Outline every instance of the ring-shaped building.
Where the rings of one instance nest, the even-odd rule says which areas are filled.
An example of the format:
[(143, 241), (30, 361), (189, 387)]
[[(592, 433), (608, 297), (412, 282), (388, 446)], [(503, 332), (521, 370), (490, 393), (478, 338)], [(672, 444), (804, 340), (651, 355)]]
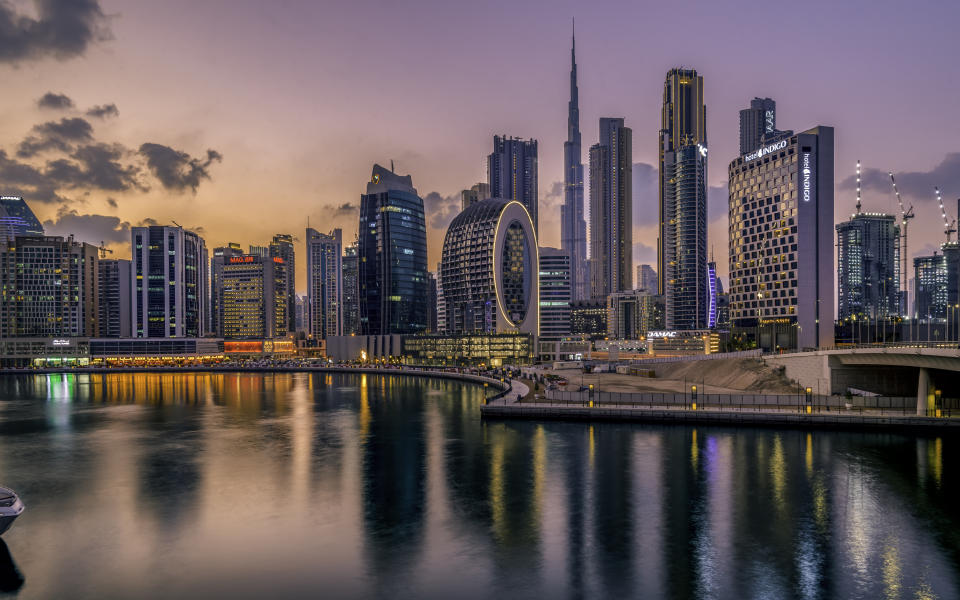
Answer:
[(530, 214), (521, 202), (494, 198), (474, 203), (456, 217), (448, 228), (443, 245), (440, 273), (446, 312), (447, 333), (455, 335), (477, 333), (525, 333), (539, 335), (539, 263), (535, 230)]

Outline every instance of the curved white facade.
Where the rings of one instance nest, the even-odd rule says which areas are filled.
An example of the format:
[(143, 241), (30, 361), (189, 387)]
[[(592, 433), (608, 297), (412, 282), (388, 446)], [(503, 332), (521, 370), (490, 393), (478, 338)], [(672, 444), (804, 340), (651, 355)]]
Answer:
[(539, 263), (535, 230), (530, 214), (521, 202), (498, 199), (487, 199), (472, 205), (455, 218), (448, 229), (444, 242), (440, 273), (449, 334), (488, 333), (539, 333)]

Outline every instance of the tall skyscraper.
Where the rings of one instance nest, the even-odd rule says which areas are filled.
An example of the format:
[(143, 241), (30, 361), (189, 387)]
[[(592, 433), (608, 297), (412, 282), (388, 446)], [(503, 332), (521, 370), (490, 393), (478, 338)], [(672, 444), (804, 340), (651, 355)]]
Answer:
[(223, 319), (223, 337), (227, 339), (267, 339), (286, 336), (289, 320), (287, 314), (288, 299), (286, 287), (288, 279), (286, 262), (280, 257), (266, 257), (254, 255), (230, 256), (223, 266), (222, 277)]
[(633, 251), (632, 232), (632, 130), (624, 126), (623, 118), (600, 118), (599, 143), (590, 147), (590, 199), (591, 295), (595, 298), (604, 298), (611, 293), (632, 289), (632, 255)]
[(358, 234), (360, 322), (361, 333), (371, 335), (403, 334), (423, 332), (427, 326), (427, 253), (425, 220), (423, 202), (413, 185), (410, 175), (400, 176), (378, 165), (374, 165), (371, 178), (361, 199)]
[(636, 340), (644, 338), (648, 331), (664, 329), (664, 301), (662, 296), (642, 291), (633, 291), (617, 292), (609, 295), (606, 302), (607, 316), (607, 337), (616, 340)]
[(358, 294), (358, 245), (354, 243), (344, 248), (342, 263), (342, 299), (343, 321), (343, 335), (355, 335), (360, 333), (359, 299)]
[(126, 338), (131, 337), (131, 261), (123, 259), (100, 259), (98, 264), (99, 284), (98, 331), (97, 336), (105, 338)]
[(488, 171), (489, 197), (519, 201), (526, 207), (532, 218), (535, 229), (538, 233), (538, 174), (537, 141), (503, 136), (494, 136), (494, 148), (487, 161)]
[(740, 111), (740, 154), (747, 154), (758, 149), (766, 143), (771, 142), (778, 138), (793, 133), (788, 131), (779, 131), (776, 127), (776, 102), (769, 98), (754, 98), (751, 102), (749, 108)]
[(662, 207), (664, 222), (661, 231), (661, 245), (664, 271), (661, 276), (666, 306), (665, 316), (667, 329), (692, 330), (707, 328), (710, 312), (707, 264), (708, 260), (707, 231), (707, 151), (704, 146), (685, 143), (675, 149), (663, 153), (662, 189), (663, 193)]
[(227, 246), (214, 248), (210, 264), (211, 281), (210, 306), (210, 312), (211, 332), (217, 337), (224, 337), (222, 308), (223, 302), (223, 284), (222, 277), (224, 264), (229, 262), (231, 257), (244, 255), (241, 246), (231, 242)]
[(306, 228), (307, 261), (307, 332), (316, 339), (325, 339), (329, 336), (341, 336), (343, 329), (342, 312), (342, 230), (334, 229), (330, 234), (324, 235), (311, 228)]
[(838, 248), (837, 274), (838, 278), (838, 319), (843, 320), (852, 318), (884, 319), (899, 315), (900, 309), (899, 290), (900, 286), (899, 253), (900, 230), (893, 215), (870, 213), (858, 213), (849, 220), (836, 225)]
[(95, 337), (98, 332), (99, 282), (98, 249), (90, 244), (74, 242), (72, 236), (66, 239), (58, 236), (18, 236), (0, 244), (0, 338), (15, 337)]
[(427, 333), (437, 333), (437, 276), (432, 272), (428, 272), (428, 287), (427, 318)]
[(24, 200), (18, 196), (0, 196), (0, 242), (11, 240), (17, 236), (44, 236), (44, 231), (42, 225)]
[(436, 333), (441, 334), (446, 334), (447, 330), (446, 325), (446, 304), (442, 281), (442, 259), (437, 265), (436, 274), (437, 272), (437, 326)]
[(939, 254), (935, 251), (933, 255), (917, 257), (913, 260), (915, 272), (915, 304), (916, 318), (923, 321), (945, 319), (947, 315), (948, 283), (948, 276), (947, 257), (943, 254)]
[(658, 280), (657, 273), (650, 264), (642, 264), (637, 267), (637, 278), (635, 287), (638, 289), (645, 290), (650, 293), (656, 293), (658, 288)]
[(693, 147), (700, 146), (707, 148), (706, 108), (704, 102), (702, 77), (694, 70), (672, 69), (667, 74), (664, 86), (661, 127), (659, 145), (659, 222), (658, 255), (659, 294), (665, 294), (667, 273), (665, 264), (670, 260), (666, 256), (664, 248), (664, 228), (670, 224), (665, 205), (666, 183), (669, 181), (665, 174), (668, 169), (665, 163), (668, 153), (674, 153), (684, 146)]
[(712, 259), (707, 265), (707, 283), (706, 283), (708, 298), (708, 307), (706, 323), (706, 328), (716, 328), (718, 319), (718, 293), (719, 295), (716, 263)]
[(564, 145), (564, 203), (561, 208), (561, 249), (569, 253), (571, 267), (572, 296), (575, 301), (587, 300), (590, 295), (590, 282), (587, 269), (587, 230), (584, 212), (584, 186), (577, 77), (577, 67), (575, 53), (575, 36), (573, 37), (571, 51), (570, 98), (568, 105), (568, 135)]
[(269, 246), (269, 255), (273, 258), (281, 258), (285, 267), (284, 271), (286, 275), (285, 287), (287, 295), (287, 317), (288, 321), (285, 328), (288, 333), (296, 332), (295, 314), (296, 294), (296, 277), (294, 237), (289, 234), (275, 234)]
[(208, 255), (204, 240), (197, 234), (177, 226), (150, 226), (131, 228), (132, 252), (132, 283), (131, 336), (136, 337), (200, 337), (209, 330)]
[(469, 189), (461, 190), (461, 211), (466, 210), (471, 204), (491, 197), (490, 184), (481, 182), (476, 184)]
[(539, 301), (538, 254), (532, 220), (525, 206), (517, 201), (496, 198), (477, 202), (461, 213), (451, 222), (444, 239), (440, 273), (446, 309), (446, 333), (457, 335), (481, 333), (523, 333), (538, 334), (539, 320)]
[(539, 248), (540, 341), (558, 341), (570, 335), (570, 304), (572, 300), (571, 259), (568, 251), (547, 247)]
[(833, 257), (834, 205), (833, 195), (834, 181), (833, 127), (818, 126), (750, 152), (732, 161), (728, 167), (729, 195), (729, 308), (732, 327), (757, 338), (758, 346), (768, 350), (778, 347), (799, 349), (832, 346), (834, 341), (834, 280)]

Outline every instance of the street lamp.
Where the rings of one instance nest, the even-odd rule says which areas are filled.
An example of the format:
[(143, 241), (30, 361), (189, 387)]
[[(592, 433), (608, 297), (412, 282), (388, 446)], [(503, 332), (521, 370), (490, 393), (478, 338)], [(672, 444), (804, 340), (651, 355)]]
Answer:
[(812, 414), (812, 388), (808, 386), (805, 388), (806, 400), (806, 410), (807, 414)]
[(691, 385), (691, 409), (695, 411), (697, 408), (697, 385)]
[(589, 407), (593, 407), (594, 406), (593, 395), (594, 386), (593, 384), (589, 384), (589, 390), (588, 394), (589, 402)]

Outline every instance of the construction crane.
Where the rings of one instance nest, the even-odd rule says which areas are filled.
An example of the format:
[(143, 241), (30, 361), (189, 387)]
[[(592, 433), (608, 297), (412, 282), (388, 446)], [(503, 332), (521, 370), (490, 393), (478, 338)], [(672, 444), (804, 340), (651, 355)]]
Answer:
[(944, 222), (944, 232), (947, 239), (947, 243), (951, 242), (952, 234), (957, 231), (957, 221), (955, 218), (952, 223), (949, 220), (942, 200), (942, 196), (938, 187), (935, 187), (935, 191), (937, 199), (942, 215)]
[(99, 254), (99, 259), (105, 259), (107, 253), (113, 254), (113, 250), (110, 249), (105, 246), (105, 243), (102, 239), (99, 248), (98, 246)]
[(901, 219), (902, 238), (903, 242), (900, 257), (901, 262), (900, 275), (902, 292), (907, 293), (908, 267), (909, 256), (908, 251), (908, 224), (915, 216), (912, 204), (909, 209), (905, 210), (903, 201), (892, 172), (888, 172), (893, 188), (895, 194), (899, 204)]

